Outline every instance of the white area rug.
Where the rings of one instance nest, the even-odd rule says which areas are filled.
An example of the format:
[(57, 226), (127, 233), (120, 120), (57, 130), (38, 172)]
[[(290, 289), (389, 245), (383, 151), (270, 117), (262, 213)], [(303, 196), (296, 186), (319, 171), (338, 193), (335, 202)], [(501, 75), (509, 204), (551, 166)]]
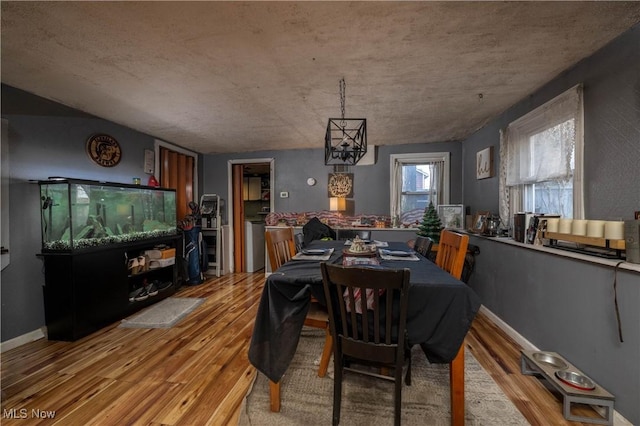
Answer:
[(119, 327), (130, 328), (170, 328), (176, 324), (204, 302), (205, 298), (167, 298), (151, 306), (132, 317), (122, 320)]

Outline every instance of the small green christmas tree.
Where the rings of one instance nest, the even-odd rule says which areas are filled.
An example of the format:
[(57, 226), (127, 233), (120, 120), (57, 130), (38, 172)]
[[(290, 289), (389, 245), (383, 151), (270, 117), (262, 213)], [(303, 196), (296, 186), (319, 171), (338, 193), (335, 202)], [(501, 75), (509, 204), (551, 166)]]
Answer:
[(440, 233), (443, 227), (435, 209), (431, 202), (427, 208), (426, 207), (421, 225), (419, 226), (417, 234), (423, 236), (430, 237), (435, 243), (439, 242)]

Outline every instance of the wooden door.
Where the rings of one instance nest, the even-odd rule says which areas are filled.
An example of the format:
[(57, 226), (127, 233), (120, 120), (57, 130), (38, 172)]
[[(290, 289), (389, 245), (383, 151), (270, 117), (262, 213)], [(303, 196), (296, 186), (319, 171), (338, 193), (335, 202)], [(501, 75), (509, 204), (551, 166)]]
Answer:
[(160, 184), (162, 187), (176, 189), (177, 220), (182, 220), (185, 216), (191, 212), (187, 205), (192, 201), (198, 202), (197, 196), (194, 192), (195, 184), (194, 180), (195, 176), (194, 172), (195, 164), (194, 157), (174, 151), (164, 147), (160, 147)]
[(244, 211), (243, 182), (244, 167), (243, 164), (234, 164), (232, 170), (233, 207), (233, 218), (234, 228), (233, 232), (234, 260), (234, 266), (235, 272), (245, 272), (246, 268), (245, 259), (245, 242)]

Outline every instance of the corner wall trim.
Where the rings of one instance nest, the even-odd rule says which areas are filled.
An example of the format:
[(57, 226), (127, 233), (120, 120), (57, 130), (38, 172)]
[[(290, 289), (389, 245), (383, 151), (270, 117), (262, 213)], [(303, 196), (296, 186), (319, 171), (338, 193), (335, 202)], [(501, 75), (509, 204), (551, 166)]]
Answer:
[(0, 353), (16, 348), (24, 344), (32, 342), (40, 339), (45, 337), (44, 328), (40, 328), (27, 333), (9, 340), (0, 343)]

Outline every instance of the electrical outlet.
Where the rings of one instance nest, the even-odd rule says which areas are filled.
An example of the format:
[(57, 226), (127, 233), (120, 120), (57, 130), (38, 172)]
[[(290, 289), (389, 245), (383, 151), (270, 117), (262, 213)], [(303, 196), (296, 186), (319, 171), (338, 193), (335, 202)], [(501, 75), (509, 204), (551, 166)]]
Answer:
[(280, 198), (287, 198), (289, 197), (289, 193), (285, 191), (281, 192), (280, 193)]

